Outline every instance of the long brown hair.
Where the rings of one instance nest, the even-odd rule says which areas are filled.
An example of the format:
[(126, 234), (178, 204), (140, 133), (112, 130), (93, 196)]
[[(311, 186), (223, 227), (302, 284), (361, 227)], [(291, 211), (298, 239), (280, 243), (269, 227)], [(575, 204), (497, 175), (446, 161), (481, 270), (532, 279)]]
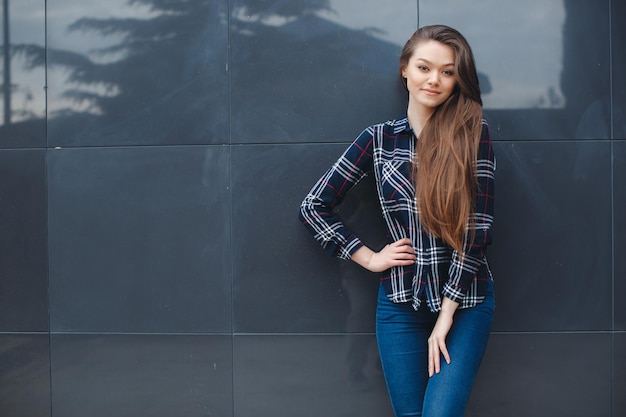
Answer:
[[(420, 133), (415, 150), (416, 158), (413, 165), (413, 177), (421, 223), (429, 232), (443, 240), (462, 255), (465, 236), (474, 211), (477, 184), (476, 173), (476, 161), (481, 133), (482, 107), (478, 78), (473, 54), (467, 41), (457, 30), (443, 25), (421, 27), (411, 37), (404, 46), (400, 59), (400, 74), (407, 65), (416, 47), (420, 42), (433, 40), (451, 47), (454, 52), (454, 73), (456, 85), (450, 97), (436, 108)], [(470, 234), (473, 240), (473, 227), (470, 227)], [(406, 79), (401, 78), (406, 88)]]

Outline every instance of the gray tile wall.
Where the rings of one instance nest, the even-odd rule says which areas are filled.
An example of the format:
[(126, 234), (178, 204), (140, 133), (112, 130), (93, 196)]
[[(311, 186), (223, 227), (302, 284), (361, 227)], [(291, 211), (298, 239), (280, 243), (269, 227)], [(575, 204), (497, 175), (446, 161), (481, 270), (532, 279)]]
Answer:
[[(309, 188), (365, 126), (403, 115), (405, 96), (397, 79), (397, 57), (404, 41), (419, 24), (444, 23), (461, 29), (474, 48), (497, 157), (497, 216), (490, 258), (496, 279), (497, 309), (492, 336), (466, 416), (626, 416), (626, 310), (618, 297), (626, 288), (626, 200), (626, 97), (624, 0), (532, 0), (521, 2), (442, 0), (322, 0), (193, 0), (188, 2), (64, 0), (6, 0), (10, 39), (4, 39), (1, 101), (0, 150), (0, 416), (52, 416), (391, 416), (373, 330), (377, 277), (352, 264), (327, 257), (297, 220), (297, 207)], [(346, 222), (372, 249), (385, 245), (384, 232), (369, 178), (354, 189), (339, 210)]]

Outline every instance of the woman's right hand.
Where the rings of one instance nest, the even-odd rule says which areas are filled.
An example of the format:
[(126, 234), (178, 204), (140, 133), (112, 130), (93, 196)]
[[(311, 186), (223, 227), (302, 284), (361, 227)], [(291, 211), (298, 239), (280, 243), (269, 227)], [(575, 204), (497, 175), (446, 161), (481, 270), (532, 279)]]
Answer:
[(411, 242), (409, 238), (404, 238), (387, 245), (380, 252), (375, 252), (364, 246), (360, 248), (353, 254), (351, 259), (358, 264), (372, 272), (382, 272), (394, 266), (405, 266), (413, 264), (416, 258), (414, 250)]

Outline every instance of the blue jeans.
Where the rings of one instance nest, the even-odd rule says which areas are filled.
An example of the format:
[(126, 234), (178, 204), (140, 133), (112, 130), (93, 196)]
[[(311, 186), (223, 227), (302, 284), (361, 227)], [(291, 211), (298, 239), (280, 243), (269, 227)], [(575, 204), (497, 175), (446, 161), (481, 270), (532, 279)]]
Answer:
[(376, 325), (376, 335), (384, 374), (391, 401), (396, 417), (420, 416), (429, 417), (462, 417), (489, 337), (495, 307), (493, 284), (490, 283), (486, 299), (475, 307), (456, 311), (452, 327), (446, 339), (446, 345), (452, 362), (448, 365), (441, 356), (441, 371), (429, 379), (428, 374), (428, 349), (427, 342), (439, 314), (430, 312), (425, 301), (416, 312), (410, 303), (396, 304), (388, 299), (382, 286), (379, 290)]

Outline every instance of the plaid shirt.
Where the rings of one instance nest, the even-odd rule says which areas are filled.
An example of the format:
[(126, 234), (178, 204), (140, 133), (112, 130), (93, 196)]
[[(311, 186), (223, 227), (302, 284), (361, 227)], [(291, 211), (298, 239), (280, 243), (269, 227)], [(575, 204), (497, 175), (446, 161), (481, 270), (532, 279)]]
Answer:
[(395, 266), (382, 273), (381, 281), (390, 300), (397, 303), (411, 302), (416, 310), (425, 299), (431, 311), (440, 311), (442, 295), (460, 303), (459, 308), (473, 307), (483, 301), (491, 275), (485, 254), (487, 245), (491, 243), (490, 229), (493, 219), (494, 185), (494, 173), (496, 166), (487, 124), (484, 119), (477, 162), (478, 189), (476, 194), (475, 213), (473, 213), (474, 239), (469, 243), (469, 232), (465, 237), (463, 257), (440, 239), (433, 236), (421, 226), (418, 213), (414, 188), (411, 177), (416, 139), (406, 117), (369, 127), (353, 142), (339, 159), (318, 181), (301, 204), (300, 219), (328, 253), (347, 260), (364, 244), (342, 222), (333, 210), (343, 199), (348, 191), (366, 175), (373, 174), (377, 185), (377, 191), (387, 229), (387, 240), (391, 243), (403, 238), (408, 238), (412, 241), (416, 256), (416, 262), (409, 266)]

